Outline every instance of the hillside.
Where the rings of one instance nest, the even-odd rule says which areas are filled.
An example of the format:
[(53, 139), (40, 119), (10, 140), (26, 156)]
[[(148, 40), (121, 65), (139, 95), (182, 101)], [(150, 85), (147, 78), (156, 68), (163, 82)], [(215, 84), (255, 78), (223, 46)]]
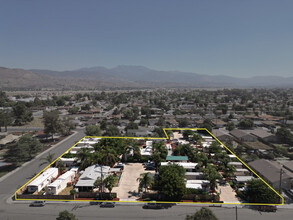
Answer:
[(29, 70), (0, 67), (0, 89), (40, 89), (44, 88), (85, 89), (127, 88), (169, 88), (174, 87), (211, 88), (234, 88), (265, 87), (293, 87), (293, 77), (266, 76), (262, 76), (246, 78), (240, 78), (221, 75), (206, 75), (194, 73), (175, 71), (162, 71), (154, 70), (141, 66), (124, 66), (126, 65), (113, 68), (97, 67), (77, 69), (78, 70), (62, 71), (56, 71), (35, 69)]

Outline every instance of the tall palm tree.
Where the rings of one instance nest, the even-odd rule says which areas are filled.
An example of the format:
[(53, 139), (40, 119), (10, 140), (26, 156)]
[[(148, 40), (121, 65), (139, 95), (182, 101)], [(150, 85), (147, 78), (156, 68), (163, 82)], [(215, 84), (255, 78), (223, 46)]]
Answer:
[(81, 161), (80, 162), (80, 165), (79, 170), (83, 170), (84, 169), (90, 165), (91, 165), (92, 157), (92, 155), (90, 151), (92, 151), (88, 148), (82, 148), (79, 150), (78, 151), (76, 155), (77, 160)]
[(107, 148), (103, 150), (100, 153), (101, 157), (100, 158), (99, 164), (103, 165), (112, 166), (117, 162), (117, 158), (118, 159), (114, 150), (109, 148)]
[(56, 154), (52, 153), (54, 154), (49, 153), (47, 156), (40, 159), (40, 160), (44, 161), (38, 166), (41, 166), (45, 164), (49, 164), (53, 163), (54, 159), (54, 155)]
[(144, 173), (140, 174), (140, 177), (136, 179), (138, 180), (136, 181), (139, 181), (139, 191), (141, 191), (142, 187), (145, 191), (143, 192), (146, 192), (149, 187), (153, 184), (153, 178), (150, 176), (148, 175), (151, 173), (147, 172), (149, 173)]
[(59, 174), (60, 174), (64, 171), (66, 166), (62, 161), (58, 160), (56, 163), (56, 167), (58, 168)]

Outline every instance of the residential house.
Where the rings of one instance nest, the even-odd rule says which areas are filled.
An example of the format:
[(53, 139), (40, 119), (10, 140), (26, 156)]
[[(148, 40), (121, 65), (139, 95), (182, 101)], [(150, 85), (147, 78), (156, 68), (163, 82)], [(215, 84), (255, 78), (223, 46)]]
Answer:
[(230, 130), (230, 134), (236, 138), (236, 140), (243, 142), (253, 142), (257, 140), (257, 137), (251, 135), (241, 130), (235, 129), (231, 131)]
[(277, 137), (273, 134), (269, 132), (262, 129), (254, 129), (256, 130), (252, 130), (250, 133), (255, 136), (259, 139), (266, 142), (275, 142), (277, 141)]
[[(249, 163), (249, 166), (262, 178), (275, 189), (279, 190), (280, 184), (281, 170), (282, 166), (279, 164), (272, 161), (267, 160), (263, 159), (259, 159), (261, 160), (256, 160)], [(292, 181), (293, 175), (289, 174), (289, 176), (287, 172), (282, 172), (282, 188), (285, 189), (291, 189), (292, 187)]]
[(99, 165), (96, 164), (86, 168), (82, 173), (78, 181), (75, 186), (80, 191), (89, 191), (93, 189), (95, 181), (99, 178), (103, 178), (107, 177), (109, 172), (110, 168), (109, 166), (105, 166)]

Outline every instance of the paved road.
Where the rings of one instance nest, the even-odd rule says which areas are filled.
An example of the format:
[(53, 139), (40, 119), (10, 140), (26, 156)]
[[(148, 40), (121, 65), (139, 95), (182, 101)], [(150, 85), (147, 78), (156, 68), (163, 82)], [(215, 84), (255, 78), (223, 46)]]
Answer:
[[(43, 157), (45, 157), (50, 153), (54, 153), (56, 159), (58, 157), (67, 150), (71, 147), (79, 140), (85, 136), (84, 131), (83, 129), (79, 129), (76, 134), (73, 135), (68, 139), (59, 144), (55, 147), (44, 154), (40, 157), (35, 159), (29, 163), (25, 166), (17, 170), (17, 171), (0, 182), (0, 208), (2, 212), (4, 206), (7, 207), (6, 201), (14, 192), (31, 179), (34, 175), (34, 174), (39, 172), (47, 166), (46, 164), (42, 166), (40, 166), (41, 160), (39, 160)], [(1, 213), (0, 211), (0, 215), (1, 217)]]
[[(11, 196), (18, 188), (28, 181), (33, 174), (42, 170), (45, 165), (42, 167), (39, 166), (40, 162), (39, 157), (7, 178), (0, 182), (0, 219), (7, 220), (21, 219), (23, 220), (42, 219), (46, 220), (56, 219), (60, 211), (67, 210), (75, 214), (79, 220), (104, 219), (110, 220), (121, 219), (158, 219), (167, 220), (184, 219), (187, 214), (191, 214), (199, 210), (199, 207), (184, 205), (178, 205), (168, 209), (160, 210), (144, 210), (140, 204), (121, 205), (119, 204), (113, 209), (100, 208), (97, 206), (91, 206), (86, 203), (81, 204), (63, 203), (49, 203), (43, 207), (29, 207), (29, 203), (24, 203), (10, 204), (6, 203), (7, 198)], [(238, 220), (252, 219), (267, 220), (279, 219), (286, 220), (292, 219), (292, 209), (280, 209), (275, 213), (261, 213), (250, 209), (238, 208)], [(65, 141), (55, 148), (50, 150), (51, 153), (55, 153), (56, 157), (64, 152), (78, 140), (84, 136), (83, 130), (78, 130), (78, 133), (74, 135), (70, 139)], [(220, 220), (236, 220), (234, 208), (211, 208)], [(42, 157), (46, 156), (46, 152)]]
[(11, 133), (12, 132), (21, 132), (36, 131), (40, 131), (44, 129), (44, 127), (9, 127), (8, 126), (7, 131)]
[[(56, 219), (60, 211), (67, 210), (75, 215), (80, 220), (107, 219), (105, 220), (137, 219), (152, 220), (150, 219), (171, 220), (183, 220), (187, 214), (192, 214), (201, 208), (200, 207), (188, 206), (174, 206), (168, 209), (154, 210), (142, 209), (141, 205), (118, 205), (114, 208), (101, 208), (95, 204), (91, 206), (87, 203), (83, 204), (48, 204), (43, 207), (31, 207), (27, 204), (13, 204), (4, 210), (2, 206), (0, 209), (0, 219), (8, 219), (12, 220), (17, 219), (27, 220), (38, 219), (47, 220)], [(281, 209), (274, 213), (264, 213), (244, 208), (238, 208), (238, 220), (244, 220), (248, 219), (259, 220), (273, 220), (277, 219), (288, 220), (292, 219), (292, 209)], [(235, 208), (211, 208), (219, 220), (236, 220)]]

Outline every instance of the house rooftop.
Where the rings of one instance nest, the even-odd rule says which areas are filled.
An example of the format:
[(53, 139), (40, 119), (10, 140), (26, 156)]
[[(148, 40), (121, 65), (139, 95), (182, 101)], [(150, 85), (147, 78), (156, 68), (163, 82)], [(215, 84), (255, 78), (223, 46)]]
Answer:
[[(254, 170), (258, 172), (268, 180), (273, 183), (279, 181), (280, 177), (281, 167), (281, 165), (276, 164), (271, 161), (263, 159), (259, 159), (261, 160), (256, 160), (249, 163), (249, 166)], [(282, 178), (283, 179), (289, 178), (289, 176), (285, 173), (283, 173)]]

